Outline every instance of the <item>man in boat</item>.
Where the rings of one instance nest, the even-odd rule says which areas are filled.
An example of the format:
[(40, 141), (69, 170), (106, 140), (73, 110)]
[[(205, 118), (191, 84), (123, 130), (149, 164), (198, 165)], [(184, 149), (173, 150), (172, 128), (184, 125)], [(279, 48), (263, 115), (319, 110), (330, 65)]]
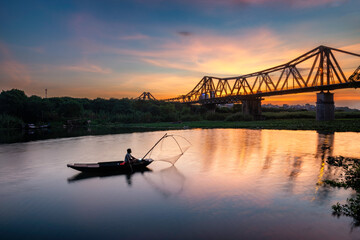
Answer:
[(131, 155), (131, 151), (132, 152), (130, 148), (128, 149), (127, 150), (127, 154), (126, 154), (124, 162), (127, 163), (131, 163), (135, 161), (137, 159)]

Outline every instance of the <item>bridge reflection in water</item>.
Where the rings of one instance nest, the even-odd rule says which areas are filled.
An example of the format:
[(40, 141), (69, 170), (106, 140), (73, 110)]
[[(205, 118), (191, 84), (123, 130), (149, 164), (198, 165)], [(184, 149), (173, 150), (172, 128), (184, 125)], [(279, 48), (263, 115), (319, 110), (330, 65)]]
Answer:
[[(326, 163), (327, 157), (342, 155), (348, 157), (359, 157), (356, 146), (349, 144), (349, 137), (355, 140), (360, 138), (359, 133), (328, 133), (308, 131), (229, 129), (210, 129), (201, 131), (193, 135), (193, 142), (200, 142), (192, 148), (202, 148), (202, 152), (206, 153), (193, 158), (199, 160), (198, 166), (204, 174), (204, 179), (198, 178), (192, 182), (192, 189), (188, 191), (197, 196), (217, 195), (220, 188), (224, 197), (233, 194), (234, 189), (242, 189), (239, 193), (243, 198), (255, 203), (262, 205), (284, 194), (289, 197), (301, 196), (309, 201), (314, 201), (321, 205), (327, 203), (334, 198), (333, 194), (338, 194), (334, 189), (323, 187), (322, 183), (323, 179), (333, 179), (340, 176), (340, 170), (331, 166)], [(211, 178), (205, 177), (210, 174)], [(193, 181), (189, 178), (188, 182)]]
[[(142, 156), (165, 133), (160, 131), (57, 139), (0, 145), (0, 191), (2, 207), (0, 216), (4, 239), (36, 238), (41, 235), (62, 233), (61, 238), (102, 238), (105, 232), (108, 238), (119, 238), (119, 228), (122, 236), (132, 236), (137, 239), (149, 238), (149, 233), (154, 233), (150, 239), (172, 239), (175, 232), (179, 239), (235, 239), (239, 238), (250, 239), (316, 239), (319, 235), (326, 239), (357, 239), (360, 230), (349, 231), (350, 218), (335, 219), (331, 214), (331, 206), (337, 202), (344, 202), (352, 193), (350, 189), (326, 188), (316, 184), (319, 180), (335, 177), (336, 168), (331, 168), (325, 161), (328, 155), (360, 158), (357, 144), (360, 140), (360, 134), (349, 132), (331, 134), (308, 131), (229, 129), (190, 129), (177, 131), (168, 131), (169, 134), (178, 134), (190, 140), (193, 145), (176, 164), (176, 169), (163, 170), (170, 164), (159, 166), (157, 161), (148, 166), (152, 171), (129, 175), (118, 175), (83, 179), (69, 185), (66, 179), (74, 175), (75, 171), (66, 167), (68, 162), (86, 162), (113, 161), (123, 158), (123, 154), (130, 145), (136, 155)], [(49, 222), (54, 225), (49, 228), (44, 228)], [(125, 222), (126, 227), (120, 227)]]
[[(348, 135), (353, 136), (356, 141), (360, 136), (356, 133), (339, 133), (306, 131), (231, 129), (209, 129), (207, 130), (199, 130), (183, 131), (184, 136), (192, 137), (193, 147), (189, 149), (190, 153), (186, 153), (175, 166), (165, 163), (165, 167), (159, 166), (156, 162), (149, 166), (149, 170), (140, 173), (118, 174), (88, 174), (80, 173), (68, 179), (69, 183), (97, 178), (102, 179), (116, 178), (120, 177), (126, 181), (129, 187), (137, 187), (132, 185), (132, 178), (140, 178), (160, 195), (165, 198), (181, 194), (193, 196), (200, 193), (205, 195), (215, 193), (221, 188), (223, 192), (232, 191), (239, 187), (242, 195), (263, 201), (275, 194), (282, 192), (290, 196), (303, 194), (307, 199), (321, 203), (329, 201), (334, 191), (323, 187), (322, 183), (323, 179), (332, 179), (340, 176), (340, 169), (330, 166), (326, 162), (328, 156), (342, 155), (348, 157), (357, 157), (356, 146), (347, 145)], [(252, 192), (255, 187), (258, 193)], [(185, 182), (191, 183), (186, 187)], [(195, 175), (190, 174), (195, 171)]]

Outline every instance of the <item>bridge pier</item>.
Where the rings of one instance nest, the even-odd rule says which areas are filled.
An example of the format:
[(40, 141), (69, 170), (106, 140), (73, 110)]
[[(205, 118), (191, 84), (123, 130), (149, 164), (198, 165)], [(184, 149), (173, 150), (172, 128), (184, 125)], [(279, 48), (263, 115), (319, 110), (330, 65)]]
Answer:
[(244, 115), (249, 115), (253, 116), (255, 120), (257, 120), (261, 119), (261, 112), (262, 114), (261, 107), (261, 102), (262, 98), (256, 98), (254, 99), (250, 99), (242, 100), (242, 111)]
[(321, 91), (320, 93), (317, 93), (316, 112), (316, 120), (321, 121), (327, 121), (334, 120), (335, 117), (334, 94), (329, 92), (325, 92)]

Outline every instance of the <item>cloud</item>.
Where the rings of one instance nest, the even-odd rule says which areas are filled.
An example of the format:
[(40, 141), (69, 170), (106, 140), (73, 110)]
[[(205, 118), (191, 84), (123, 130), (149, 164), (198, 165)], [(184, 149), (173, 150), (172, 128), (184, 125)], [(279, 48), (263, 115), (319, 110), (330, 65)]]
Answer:
[(345, 45), (341, 47), (341, 49), (347, 51), (352, 52), (358, 54), (360, 54), (360, 43), (354, 43), (356, 44)]
[(117, 48), (99, 44), (96, 48), (103, 53), (111, 53), (117, 55), (119, 59), (126, 59), (136, 64), (145, 63), (151, 67), (162, 68), (162, 70), (157, 69), (158, 74), (146, 72), (146, 74), (136, 73), (122, 75), (113, 79), (122, 90), (129, 93), (132, 92), (132, 96), (137, 95), (143, 91), (149, 91), (159, 95), (156, 97), (172, 97), (189, 92), (204, 75), (216, 75), (220, 77), (238, 75), (260, 70), (279, 64), (283, 63), (301, 54), (302, 50), (296, 51), (286, 45), (279, 35), (267, 28), (259, 28), (254, 30), (240, 31), (229, 36), (219, 35), (213, 32), (202, 32), (189, 38), (165, 38), (149, 39), (149, 48), (142, 50), (135, 48)]
[[(261, 27), (256, 29), (238, 31), (227, 35), (218, 33), (211, 31), (197, 30), (198, 34), (194, 35), (190, 38), (158, 38), (153, 40), (148, 43), (150, 47), (143, 50), (127, 48), (114, 48), (103, 45), (102, 51), (109, 52), (120, 55), (126, 59), (130, 59), (133, 61), (142, 61), (153, 66), (169, 70), (171, 69), (196, 73), (202, 73), (205, 75), (214, 75), (220, 77), (235, 76), (263, 70), (277, 65), (285, 63), (316, 47), (321, 44), (313, 41), (308, 41), (302, 32), (294, 31), (286, 31), (284, 34), (266, 27)], [(341, 39), (332, 41), (331, 47), (338, 47), (345, 50), (351, 50), (356, 53), (359, 48), (360, 44), (355, 44), (348, 46)], [(350, 65), (351, 59), (344, 61), (344, 65)]]
[(82, 64), (78, 65), (74, 65), (66, 66), (61, 67), (62, 69), (70, 71), (82, 72), (95, 73), (104, 74), (108, 74), (112, 73), (112, 70), (108, 68), (103, 68), (99, 66), (92, 64)]
[[(153, 44), (153, 50), (106, 49), (107, 51), (132, 57), (158, 67), (211, 74), (224, 75), (238, 75), (260, 70), (264, 68), (271, 67), (275, 64), (280, 64), (291, 59), (290, 54), (294, 57), (293, 53), (298, 51), (291, 50), (276, 33), (266, 28), (259, 28), (254, 30), (250, 30), (234, 33), (230, 36), (225, 36), (210, 32), (195, 35), (191, 38), (171, 39), (165, 39)], [(279, 52), (285, 52), (281, 56)]]
[[(163, 92), (155, 86), (167, 87), (163, 93), (164, 97), (168, 93), (172, 92), (174, 97), (177, 94), (185, 94), (191, 90), (200, 80), (203, 75), (222, 77), (235, 76), (254, 72), (285, 63), (318, 46), (310, 42), (300, 43), (299, 41), (294, 45), (290, 40), (290, 44), (280, 33), (264, 27), (251, 30), (241, 31), (236, 32), (230, 35), (220, 35), (213, 32), (202, 32), (190, 38), (158, 39), (152, 43), (152, 50), (116, 49), (105, 49), (103, 50), (126, 56), (126, 58), (136, 61), (142, 61), (152, 66), (159, 67), (168, 72), (172, 70), (179, 71), (166, 75), (152, 75), (141, 77), (134, 75), (126, 79), (138, 79), (133, 82), (127, 82), (128, 86), (134, 86), (133, 91), (137, 87), (136, 82), (141, 82), (141, 87), (144, 87), (143, 91), (151, 91), (150, 88), (154, 89), (154, 94)], [(343, 59), (339, 56), (341, 66), (347, 76), (354, 71), (354, 67), (349, 65), (354, 61), (350, 59)], [(338, 42), (339, 48), (353, 51), (359, 48), (359, 44), (355, 44), (343, 47), (341, 47), (341, 42)], [(305, 37), (301, 33), (293, 32), (286, 32), (287, 36), (292, 35), (291, 39), (301, 39)], [(178, 77), (180, 73), (187, 73), (189, 77), (184, 78)], [(293, 97), (299, 102), (302, 98), (306, 103), (306, 97), (300, 96), (299, 98)], [(300, 68), (307, 67), (307, 64), (298, 66)], [(177, 85), (180, 81), (181, 85)]]
[(121, 36), (117, 38), (120, 40), (143, 40), (150, 39), (150, 37), (146, 35), (142, 34), (136, 34), (134, 35)]
[[(288, 0), (290, 1), (282, 0), (278, 0), (274, 2), (278, 2), (282, 4), (290, 4), (290, 5), (295, 7), (306, 8), (320, 6), (327, 5), (335, 7), (340, 5), (347, 1), (348, 0)], [(262, 1), (265, 2), (265, 0)]]
[[(99, 97), (104, 98), (135, 98), (145, 91), (149, 91), (158, 99), (163, 99), (177, 96), (182, 94), (188, 90), (189, 86), (192, 86), (197, 80), (196, 76), (176, 75), (164, 73), (160, 73), (140, 74), (135, 72), (133, 73), (107, 75), (99, 81), (99, 79), (90, 77), (85, 80), (80, 77), (75, 78), (70, 82), (61, 82), (57, 81), (53, 82), (47, 82), (47, 86), (50, 96), (67, 96), (78, 97), (95, 98)], [(26, 88), (26, 93), (28, 93), (30, 88)]]
[(13, 55), (9, 49), (5, 44), (0, 42), (0, 83), (2, 87), (10, 85), (13, 87), (17, 87), (20, 88), (24, 86), (29, 85), (31, 82), (31, 77), (27, 66), (26, 65), (21, 63), (14, 58)]
[(188, 31), (178, 31), (177, 33), (181, 36), (187, 37), (193, 35), (193, 33)]
[(246, 6), (290, 6), (296, 8), (307, 8), (321, 6), (338, 6), (342, 4), (348, 0), (270, 0), (272, 1), (266, 0), (224, 0), (220, 1), (216, 0), (181, 0), (184, 2), (193, 4), (197, 4), (209, 7), (223, 6), (223, 7)]
[(136, 97), (145, 91), (150, 92), (157, 98), (161, 99), (173, 97), (183, 94), (189, 90), (199, 79), (195, 76), (183, 75), (178, 74), (178, 75), (167, 73), (149, 73), (145, 74), (131, 73), (122, 74), (116, 78), (116, 86), (119, 90), (127, 92), (132, 97)]

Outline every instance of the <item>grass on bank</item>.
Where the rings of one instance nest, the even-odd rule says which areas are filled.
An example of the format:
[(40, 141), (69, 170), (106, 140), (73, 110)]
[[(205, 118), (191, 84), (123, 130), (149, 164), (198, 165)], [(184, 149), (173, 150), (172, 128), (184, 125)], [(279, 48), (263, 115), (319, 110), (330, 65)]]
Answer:
[(332, 121), (327, 121), (321, 122), (314, 119), (272, 119), (274, 120), (252, 121), (240, 121), (236, 122), (220, 121), (201, 121), (191, 122), (169, 123), (162, 123), (130, 124), (124, 124), (118, 125), (123, 127), (127, 126), (131, 127), (158, 128), (165, 129), (163, 128), (173, 129), (196, 128), (239, 128), (262, 129), (275, 129), (298, 130), (307, 130), (330, 131), (337, 131), (344, 132), (348, 131), (359, 132), (360, 130), (360, 119), (339, 119)]
[[(339, 131), (349, 131), (360, 132), (360, 112), (356, 111), (350, 112), (335, 112), (335, 121), (316, 121), (316, 113), (313, 111), (281, 111), (279, 112), (263, 112), (263, 116), (264, 120), (254, 121), (252, 116), (244, 115), (240, 112), (235, 113), (217, 112), (210, 112), (203, 115), (194, 115), (190, 119), (189, 115), (179, 116), (180, 121), (170, 122), (157, 121), (155, 122), (141, 122), (133, 123), (118, 121), (113, 121), (113, 119), (101, 118), (97, 118), (91, 119), (90, 127), (95, 128), (125, 128), (129, 127), (140, 128), (167, 129), (202, 128), (240, 128), (263, 129), (276, 129), (299, 130)], [(4, 114), (0, 114), (0, 128), (5, 129), (21, 129), (24, 124), (21, 119)], [(54, 121), (50, 122), (51, 128), (63, 128), (64, 122), (58, 121)]]

